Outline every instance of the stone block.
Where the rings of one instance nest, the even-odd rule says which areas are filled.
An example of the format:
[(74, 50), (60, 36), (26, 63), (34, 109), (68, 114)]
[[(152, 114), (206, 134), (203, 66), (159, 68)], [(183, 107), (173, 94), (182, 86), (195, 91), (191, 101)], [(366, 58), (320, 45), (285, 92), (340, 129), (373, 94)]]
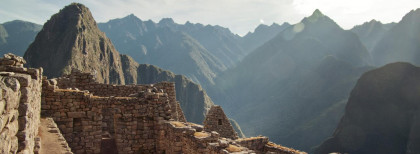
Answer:
[(67, 112), (67, 116), (70, 118), (79, 118), (86, 117), (86, 112), (80, 111), (82, 112)]

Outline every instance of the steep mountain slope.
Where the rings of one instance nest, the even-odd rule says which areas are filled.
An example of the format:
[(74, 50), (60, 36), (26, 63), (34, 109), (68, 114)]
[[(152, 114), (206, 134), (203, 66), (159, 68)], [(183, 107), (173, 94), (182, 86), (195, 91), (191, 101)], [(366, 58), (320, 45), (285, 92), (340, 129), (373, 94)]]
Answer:
[(262, 45), (273, 38), (274, 37), (279, 33), (284, 30), (290, 26), (292, 26), (290, 24), (286, 22), (281, 25), (274, 23), (273, 24), (269, 26), (267, 25), (261, 24), (252, 32), (247, 33), (243, 38), (242, 36), (241, 43), (242, 45), (244, 50), (248, 53), (254, 50), (258, 47)]
[(133, 15), (130, 15), (124, 18), (112, 20), (106, 23), (99, 24), (99, 27), (111, 38), (118, 49), (123, 53), (132, 56), (137, 62), (151, 64), (167, 69), (179, 74), (183, 74), (203, 85), (210, 85), (215, 84), (213, 80), (216, 74), (226, 69), (226, 66), (217, 58), (192, 37), (185, 33), (173, 29), (166, 26), (161, 26), (151, 21), (142, 21)]
[(171, 18), (167, 18), (161, 20), (158, 24), (163, 27), (168, 27), (175, 30), (183, 32), (189, 35), (193, 38), (197, 40), (200, 44), (209, 51), (223, 63), (228, 68), (233, 66), (247, 54), (243, 49), (240, 43), (241, 37), (233, 33), (227, 28), (222, 27), (217, 25), (213, 26), (212, 25), (194, 24), (187, 21), (184, 25), (180, 24), (176, 24)]
[[(241, 61), (236, 68), (226, 71), (216, 82), (216, 88), (209, 91), (210, 96), (218, 103), (241, 125), (246, 136), (260, 134), (267, 135), (275, 142), (307, 151), (327, 137), (337, 123), (339, 119), (325, 119), (326, 124), (317, 129), (313, 123), (310, 129), (315, 131), (312, 140), (293, 132), (303, 132), (305, 126), (331, 109), (335, 107), (339, 109), (336, 104), (346, 100), (350, 91), (360, 74), (368, 68), (362, 67), (370, 62), (368, 52), (354, 33), (342, 29), (333, 21), (316, 9), (313, 15), (304, 19), (299, 23), (288, 28), (281, 32), (275, 37), (255, 50)], [(222, 95), (227, 92), (230, 95)]]
[[(170, 18), (165, 18), (155, 24), (152, 20), (143, 21), (132, 14), (123, 18), (111, 20), (106, 23), (99, 23), (99, 28), (107, 34), (113, 42), (118, 50), (125, 54), (132, 56), (137, 62), (151, 64), (170, 70), (176, 73), (183, 74), (206, 88), (214, 85), (214, 79), (219, 74), (227, 69), (232, 67), (251, 51), (275, 36), (279, 32), (283, 30), (290, 25), (286, 23), (282, 25), (274, 24), (270, 26), (261, 25), (256, 29), (254, 33), (249, 33), (245, 38), (232, 33), (229, 29), (219, 26), (204, 25), (187, 22), (184, 24), (177, 24)], [(167, 57), (171, 57), (169, 62)]]
[(42, 26), (43, 25), (40, 25), (29, 22), (17, 20), (7, 22), (0, 25), (0, 54), (11, 53), (13, 53), (22, 57), (24, 53), (29, 45), (34, 39), (37, 33), (41, 30)]
[(366, 154), (371, 153), (408, 154), (420, 153), (420, 123), (419, 119), (420, 115), (420, 80), (420, 68), (407, 63), (403, 63), (399, 62), (386, 65), (378, 69), (373, 70), (363, 74), (352, 91), (349, 100), (345, 109), (345, 114), (341, 120), (332, 137), (324, 142), (315, 152), (321, 154), (333, 152)]
[(132, 58), (126, 55), (121, 55), (123, 70), (125, 77), (127, 83), (150, 84), (165, 81), (175, 82), (176, 97), (178, 101), (180, 101), (181, 107), (187, 119), (187, 121), (197, 123), (202, 123), (205, 117), (205, 115), (212, 105), (214, 105), (210, 98), (206, 93), (201, 87), (201, 86), (194, 83), (183, 75), (176, 75), (169, 71), (164, 70), (153, 65), (145, 64), (139, 64), (135, 62)]
[(106, 37), (104, 33), (99, 30), (89, 10), (81, 4), (74, 4), (66, 7), (56, 14), (51, 17), (51, 19), (46, 22), (43, 28), (38, 34), (34, 42), (29, 47), (24, 56), (24, 57), (28, 62), (28, 67), (44, 67), (44, 74), (49, 77), (58, 77), (74, 68), (87, 72), (94, 72), (98, 81), (106, 83), (123, 84), (125, 83), (121, 66), (119, 53), (115, 49), (110, 40)]
[(204, 115), (213, 103), (206, 93), (201, 87), (182, 75), (176, 75), (172, 72), (166, 71), (152, 65), (140, 65), (130, 57), (125, 55), (121, 55), (116, 51), (111, 42), (97, 26), (88, 8), (81, 4), (73, 3), (64, 8), (58, 13), (52, 16), (50, 20), (45, 25), (25, 54), (25, 57), (30, 67), (43, 67), (45, 74), (49, 77), (57, 77), (64, 73), (69, 73), (71, 69), (76, 68), (85, 72), (96, 73), (96, 77), (99, 82), (119, 84), (138, 84), (146, 83), (148, 84), (163, 81), (168, 81), (175, 82), (176, 86), (177, 99), (180, 103), (186, 117), (191, 122), (201, 123), (204, 119)]
[(367, 49), (367, 50), (371, 52), (373, 48), (379, 40), (383, 38), (384, 34), (390, 30), (396, 23), (393, 23), (383, 24), (380, 22), (375, 20), (371, 20), (371, 21), (363, 23), (362, 25), (358, 25), (352, 28), (351, 31), (357, 34), (361, 41), (365, 46)]
[(415, 65), (420, 65), (420, 9), (417, 9), (410, 12), (402, 18), (402, 20), (387, 32), (381, 40), (377, 43), (372, 52), (372, 56), (375, 64), (380, 66), (389, 63), (400, 61), (405, 62), (409, 62)]

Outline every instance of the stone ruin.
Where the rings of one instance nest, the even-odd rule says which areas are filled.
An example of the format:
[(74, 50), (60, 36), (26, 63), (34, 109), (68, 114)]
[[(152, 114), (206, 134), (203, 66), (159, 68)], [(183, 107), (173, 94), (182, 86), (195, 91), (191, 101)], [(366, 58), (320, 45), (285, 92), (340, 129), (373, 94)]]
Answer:
[(222, 109), (223, 108), (217, 105), (213, 105), (207, 114), (204, 123), (204, 130), (207, 131), (215, 131), (219, 133), (221, 137), (223, 137), (233, 139), (238, 139), (238, 135), (236, 131), (234, 129), (229, 120)]
[(24, 68), (25, 60), (21, 57), (16, 56), (12, 54), (7, 54), (2, 58), (0, 58), (0, 88), (1, 86), (0, 101), (0, 153), (34, 153), (35, 141), (38, 131), (41, 107), (41, 103), (42, 68), (36, 69), (29, 68)]
[[(56, 146), (60, 149), (61, 153), (113, 153), (125, 154), (136, 153), (228, 153), (282, 153), (286, 154), (305, 153), (269, 142), (268, 137), (239, 138), (230, 123), (220, 106), (214, 106), (209, 112), (204, 122), (205, 126), (187, 122), (178, 101), (176, 101), (174, 83), (167, 82), (145, 85), (113, 85), (97, 83), (93, 75), (74, 70), (70, 74), (59, 78), (51, 79), (42, 76), (42, 68), (36, 69), (22, 67), (25, 62), (22, 58), (7, 53), (4, 58), (0, 58), (0, 86), (2, 90), (0, 105), (0, 153), (48, 153), (49, 148)], [(57, 137), (56, 142), (46, 138), (48, 135)]]

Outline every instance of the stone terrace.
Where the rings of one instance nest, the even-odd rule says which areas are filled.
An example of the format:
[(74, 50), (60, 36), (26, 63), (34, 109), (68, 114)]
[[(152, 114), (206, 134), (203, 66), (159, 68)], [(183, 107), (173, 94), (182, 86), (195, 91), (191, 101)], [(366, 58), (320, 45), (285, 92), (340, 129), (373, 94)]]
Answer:
[[(74, 70), (68, 75), (54, 79), (41, 78), (42, 69), (31, 69), (23, 68), (24, 60), (20, 57), (5, 54), (5, 58), (0, 59), (0, 86), (2, 90), (0, 105), (0, 153), (36, 153), (49, 151), (47, 146), (40, 145), (62, 145), (60, 151), (67, 153), (109, 153), (113, 154), (148, 153), (207, 153), (211, 154), (226, 153), (281, 153), (286, 154), (305, 153), (272, 143), (265, 137), (257, 137), (242, 139), (237, 139), (237, 135), (220, 106), (214, 106), (206, 119), (206, 126), (186, 122), (181, 108), (175, 97), (174, 83), (164, 82), (151, 85), (109, 85), (96, 82), (93, 75)], [(49, 135), (53, 133), (57, 138), (56, 144), (51, 144), (51, 139), (41, 139)], [(40, 116), (49, 117), (40, 124)], [(39, 126), (41, 131), (46, 134), (37, 134)]]

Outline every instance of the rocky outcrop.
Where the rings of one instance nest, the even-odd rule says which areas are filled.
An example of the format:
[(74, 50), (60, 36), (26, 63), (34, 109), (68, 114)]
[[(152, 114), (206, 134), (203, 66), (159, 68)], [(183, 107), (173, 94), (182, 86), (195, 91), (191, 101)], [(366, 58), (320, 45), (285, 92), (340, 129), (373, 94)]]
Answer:
[(324, 142), (321, 146), (318, 147), (315, 153), (323, 154), (332, 152), (365, 154), (370, 153), (409, 154), (420, 153), (419, 143), (420, 139), (419, 119), (420, 107), (420, 80), (420, 68), (407, 63), (403, 63), (399, 62), (386, 65), (378, 69), (373, 70), (363, 74), (352, 91), (345, 110), (345, 114), (342, 118), (332, 137)]
[(176, 88), (176, 99), (180, 101), (181, 107), (186, 115), (186, 119), (192, 122), (200, 123), (204, 120), (204, 116), (213, 103), (201, 86), (193, 82), (184, 76), (175, 74), (171, 72), (163, 70), (158, 67), (151, 65), (139, 64), (133, 60), (130, 56), (119, 54), (104, 33), (99, 30), (88, 8), (81, 4), (74, 3), (66, 7), (56, 14), (46, 23), (34, 42), (29, 48), (25, 56), (30, 67), (42, 67), (46, 70), (45, 75), (49, 77), (57, 77), (63, 74), (70, 74), (72, 69), (76, 69), (85, 72), (94, 74), (97, 81), (101, 83), (126, 84), (152, 84), (158, 82), (166, 81), (175, 82)]
[(94, 72), (98, 81), (104, 83), (125, 84), (124, 77), (121, 67), (120, 56), (115, 49), (111, 42), (104, 33), (99, 30), (88, 8), (81, 4), (74, 3), (67, 6), (58, 13), (52, 16), (44, 25), (43, 29), (39, 32), (34, 41), (29, 47), (24, 56), (24, 57), (28, 62), (28, 67), (43, 67), (45, 71), (44, 75), (48, 77), (58, 77), (64, 74), (68, 74), (74, 68), (88, 72)]

